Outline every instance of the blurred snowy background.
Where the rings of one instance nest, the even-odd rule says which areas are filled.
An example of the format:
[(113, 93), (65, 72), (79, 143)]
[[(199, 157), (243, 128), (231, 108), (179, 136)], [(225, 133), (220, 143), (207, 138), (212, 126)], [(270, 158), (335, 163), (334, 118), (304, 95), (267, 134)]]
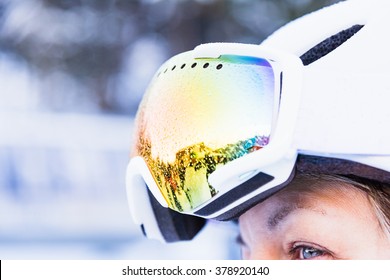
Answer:
[(288, 21), (308, 12), (337, 1), (313, 0), (239, 0), (233, 1), (211, 0), (183, 1), (163, 0), (119, 0), (113, 1), (83, 0), (0, 0), (0, 259), (239, 259), (239, 252), (235, 243), (236, 227), (229, 223), (210, 223), (195, 241), (169, 245), (146, 240), (132, 223), (126, 200), (124, 179), (129, 150), (134, 115), (148, 81), (162, 62), (174, 54), (191, 49), (200, 43), (211, 42), (228, 42), (259, 43), (270, 33)]

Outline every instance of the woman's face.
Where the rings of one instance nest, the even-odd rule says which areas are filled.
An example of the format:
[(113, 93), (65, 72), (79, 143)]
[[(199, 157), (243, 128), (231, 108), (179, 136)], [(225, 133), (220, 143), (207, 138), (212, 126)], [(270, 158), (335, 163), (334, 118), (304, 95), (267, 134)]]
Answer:
[(294, 183), (287, 188), (254, 207), (241, 216), (239, 221), (242, 243), (242, 254), (244, 259), (390, 259), (390, 242), (382, 230), (372, 207), (363, 191), (357, 189), (345, 183), (340, 183), (336, 186), (332, 183), (318, 181), (314, 189)]

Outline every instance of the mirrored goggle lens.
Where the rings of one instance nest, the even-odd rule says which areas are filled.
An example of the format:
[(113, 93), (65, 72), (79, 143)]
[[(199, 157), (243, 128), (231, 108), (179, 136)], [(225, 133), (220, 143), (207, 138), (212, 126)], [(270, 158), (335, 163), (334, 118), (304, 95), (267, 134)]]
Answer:
[(269, 61), (260, 58), (231, 55), (225, 55), (216, 59), (202, 58), (194, 58), (189, 52), (174, 57), (163, 65), (151, 83), (140, 106), (137, 118), (137, 140), (133, 155), (143, 156), (158, 187), (170, 208), (179, 211), (191, 212), (214, 197), (227, 191), (221, 186), (211, 186), (208, 181), (208, 176), (221, 166), (233, 160), (260, 149), (268, 143), (277, 106), (279, 93), (276, 93), (274, 71)]

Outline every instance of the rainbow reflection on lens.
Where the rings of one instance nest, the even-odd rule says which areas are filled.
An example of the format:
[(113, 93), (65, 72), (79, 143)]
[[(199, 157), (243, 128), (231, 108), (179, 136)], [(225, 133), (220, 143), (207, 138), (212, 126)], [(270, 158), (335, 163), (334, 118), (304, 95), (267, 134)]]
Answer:
[(189, 211), (196, 208), (212, 198), (220, 191), (208, 183), (208, 176), (220, 166), (254, 151), (258, 150), (267, 145), (270, 137), (278, 94), (275, 94), (275, 80), (271, 64), (265, 59), (232, 55), (225, 55), (218, 58), (193, 58), (190, 51), (173, 57), (162, 66), (151, 83), (142, 101), (136, 119), (135, 144), (132, 156), (142, 156), (147, 164), (157, 184), (169, 207), (178, 211)]

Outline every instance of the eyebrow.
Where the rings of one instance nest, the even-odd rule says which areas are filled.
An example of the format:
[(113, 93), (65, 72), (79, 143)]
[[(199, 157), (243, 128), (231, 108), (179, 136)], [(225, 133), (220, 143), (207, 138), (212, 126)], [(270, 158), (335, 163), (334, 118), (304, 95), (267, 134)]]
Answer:
[(273, 229), (283, 220), (292, 212), (297, 208), (295, 207), (289, 206), (286, 206), (279, 208), (273, 215), (268, 218), (267, 225), (269, 229)]
[(322, 209), (315, 209), (312, 207), (296, 205), (297, 204), (293, 205), (290, 205), (281, 207), (275, 211), (275, 213), (268, 218), (267, 223), (268, 228), (271, 230), (273, 229), (284, 220), (285, 220), (287, 216), (291, 214), (293, 212), (300, 209), (306, 209), (315, 212), (322, 214), (320, 215), (325, 215), (326, 211)]

